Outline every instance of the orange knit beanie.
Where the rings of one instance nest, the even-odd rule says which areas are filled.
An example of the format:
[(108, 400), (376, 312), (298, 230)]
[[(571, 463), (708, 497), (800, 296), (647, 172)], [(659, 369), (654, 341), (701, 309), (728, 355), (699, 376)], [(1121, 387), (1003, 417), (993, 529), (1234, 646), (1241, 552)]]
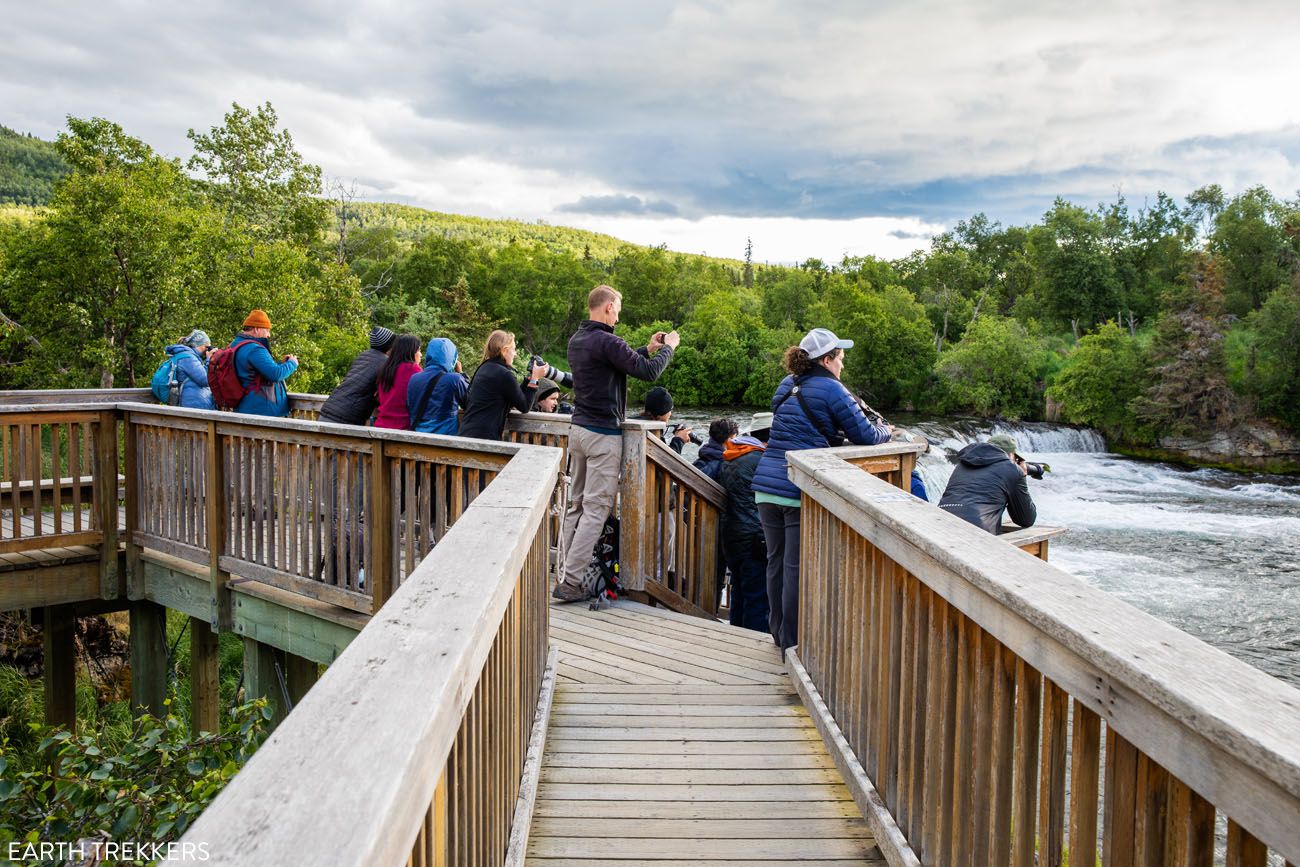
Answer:
[(260, 309), (253, 309), (243, 323), (244, 329), (255, 328), (271, 328), (271, 322), (266, 312)]

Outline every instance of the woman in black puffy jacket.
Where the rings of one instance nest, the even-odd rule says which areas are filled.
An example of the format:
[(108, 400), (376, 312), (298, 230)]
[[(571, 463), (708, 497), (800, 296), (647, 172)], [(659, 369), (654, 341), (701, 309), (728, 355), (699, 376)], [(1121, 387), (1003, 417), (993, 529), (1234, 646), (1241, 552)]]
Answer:
[(530, 366), (530, 376), (522, 382), (516, 380), (512, 367), (517, 350), (513, 333), (496, 329), (490, 334), (484, 349), (483, 360), (472, 378), (466, 398), (466, 408), (458, 433), (462, 436), (498, 441), (502, 439), (507, 415), (511, 407), (522, 413), (530, 409), (538, 382), (547, 371), (546, 365)]

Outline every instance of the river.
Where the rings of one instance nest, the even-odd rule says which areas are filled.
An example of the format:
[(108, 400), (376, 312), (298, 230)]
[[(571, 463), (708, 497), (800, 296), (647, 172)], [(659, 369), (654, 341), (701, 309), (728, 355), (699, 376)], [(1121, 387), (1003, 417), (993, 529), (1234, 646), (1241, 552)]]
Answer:
[[(1051, 542), (1050, 561), (1093, 585), (1293, 685), (1300, 687), (1300, 478), (1179, 468), (1173, 465), (1129, 459), (1106, 451), (1103, 438), (1094, 431), (1049, 424), (1014, 424), (899, 416), (895, 421), (923, 433), (933, 446), (918, 464), (932, 501), (937, 501), (951, 472), (949, 456), (966, 444), (994, 433), (1011, 433), (1026, 458), (1052, 465), (1044, 480), (1029, 480), (1041, 524), (1068, 527), (1070, 533)], [(702, 422), (696, 430), (706, 433), (708, 415), (701, 410), (679, 413), (683, 421)], [(750, 415), (725, 411), (745, 429)]]

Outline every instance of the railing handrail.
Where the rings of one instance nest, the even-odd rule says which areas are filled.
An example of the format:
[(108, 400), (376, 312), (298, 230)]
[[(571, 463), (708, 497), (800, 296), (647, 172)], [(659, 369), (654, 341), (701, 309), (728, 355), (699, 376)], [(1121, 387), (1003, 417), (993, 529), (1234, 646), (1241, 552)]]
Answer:
[(516, 455), (345, 650), (294, 710), (186, 834), (185, 840), (208, 842), (215, 864), (405, 864), (417, 828), (424, 816), (496, 630), (535, 535), (546, 514), (559, 469), (558, 449), (507, 445)]
[(790, 477), (800, 489), (1026, 661), (1106, 720), (1118, 733), (1229, 814), (1267, 844), (1285, 853), (1300, 853), (1300, 821), (1296, 821), (1300, 781), (1300, 691), (1045, 562), (1029, 556), (984, 531), (911, 497), (899, 497), (896, 489), (846, 463), (836, 449), (789, 453)]
[(719, 508), (725, 508), (727, 493), (723, 487), (675, 452), (658, 437), (648, 437), (649, 446), (647, 457), (671, 475), (676, 482), (701, 495), (708, 501)]

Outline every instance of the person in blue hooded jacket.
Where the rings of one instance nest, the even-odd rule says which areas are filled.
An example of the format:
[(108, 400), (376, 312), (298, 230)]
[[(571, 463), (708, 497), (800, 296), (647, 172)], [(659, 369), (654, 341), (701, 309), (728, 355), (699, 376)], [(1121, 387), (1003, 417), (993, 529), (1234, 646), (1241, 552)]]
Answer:
[(469, 383), (463, 373), (456, 346), (449, 338), (434, 338), (429, 341), (425, 354), (423, 370), (412, 377), (408, 385), (406, 400), (410, 419), (410, 429), (418, 432), (453, 435), (458, 433), (458, 412), (465, 402)]
[[(245, 320), (242, 331), (230, 345), (235, 351), (235, 373), (245, 389), (258, 385), (245, 394), (236, 408), (237, 413), (279, 417), (287, 416), (289, 410), (287, 389), (283, 382), (298, 369), (298, 361), (295, 355), (287, 355), (282, 363), (276, 364), (269, 350), (271, 323), (265, 311), (255, 308)], [(253, 344), (247, 348), (240, 349), (244, 344)]]
[(772, 402), (773, 420), (768, 445), (757, 467), (752, 485), (766, 544), (769, 627), (775, 642), (783, 651), (797, 644), (799, 577), (800, 491), (787, 477), (786, 453), (790, 451), (840, 446), (846, 441), (861, 445), (874, 445), (890, 441), (892, 426), (872, 423), (840, 379), (844, 364), (844, 350), (853, 347), (853, 341), (840, 339), (827, 329), (815, 328), (785, 354), (783, 363), (790, 374), (779, 384)]
[(215, 406), (208, 383), (207, 360), (212, 341), (204, 331), (195, 329), (179, 343), (167, 346), (164, 351), (172, 360), (176, 378), (180, 388), (180, 406), (184, 408), (214, 410)]

